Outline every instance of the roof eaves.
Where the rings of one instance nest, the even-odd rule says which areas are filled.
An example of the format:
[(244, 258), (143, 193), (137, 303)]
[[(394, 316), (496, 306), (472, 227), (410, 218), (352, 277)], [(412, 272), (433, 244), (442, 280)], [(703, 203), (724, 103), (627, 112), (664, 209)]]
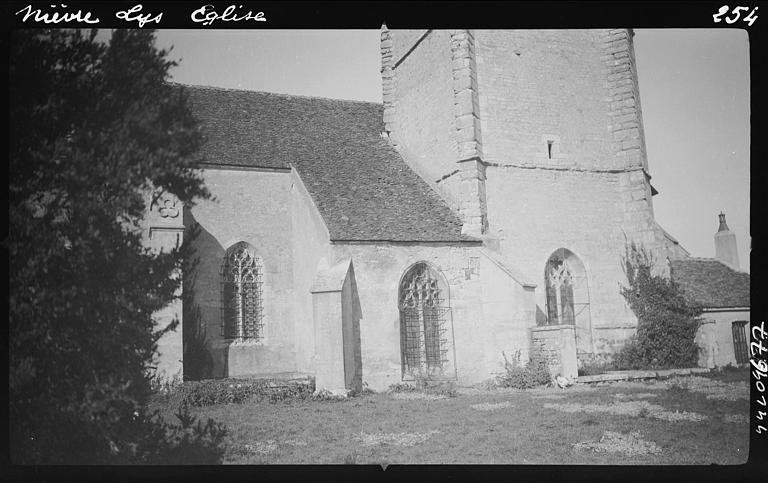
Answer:
[(332, 238), (330, 241), (335, 244), (377, 244), (381, 243), (402, 244), (454, 244), (463, 244), (480, 245), (484, 242), (478, 239), (466, 238), (447, 240), (413, 240), (391, 239), (386, 238), (376, 239), (338, 239)]

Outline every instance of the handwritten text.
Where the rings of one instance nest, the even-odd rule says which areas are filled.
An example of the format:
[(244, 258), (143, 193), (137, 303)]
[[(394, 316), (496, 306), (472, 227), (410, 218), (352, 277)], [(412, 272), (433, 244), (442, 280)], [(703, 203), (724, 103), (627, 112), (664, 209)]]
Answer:
[[(91, 18), (92, 13), (89, 10), (84, 13), (79, 9), (76, 13), (70, 12), (65, 12), (61, 13), (57, 11), (44, 13), (41, 9), (32, 10), (32, 5), (28, 5), (15, 13), (16, 16), (25, 11), (22, 21), (25, 22), (31, 18), (36, 22), (42, 22), (48, 24), (66, 22), (81, 22), (91, 24), (99, 23), (99, 18)], [(65, 4), (58, 5), (63, 8), (68, 8)], [(54, 8), (58, 8), (55, 4), (50, 6)]]
[(141, 4), (138, 4), (126, 11), (119, 11), (115, 14), (117, 18), (125, 20), (129, 22), (133, 21), (137, 21), (140, 28), (143, 27), (145, 23), (154, 22), (159, 24), (163, 14), (161, 13), (152, 18), (152, 14), (148, 13), (143, 15), (138, 13), (144, 8)]
[(191, 13), (191, 18), (193, 22), (200, 23), (205, 26), (211, 25), (214, 21), (219, 20), (227, 22), (236, 22), (244, 20), (250, 20), (263, 22), (267, 20), (263, 12), (254, 13), (250, 10), (245, 14), (238, 15), (235, 11), (242, 8), (242, 5), (229, 5), (220, 15), (211, 4), (207, 4)]

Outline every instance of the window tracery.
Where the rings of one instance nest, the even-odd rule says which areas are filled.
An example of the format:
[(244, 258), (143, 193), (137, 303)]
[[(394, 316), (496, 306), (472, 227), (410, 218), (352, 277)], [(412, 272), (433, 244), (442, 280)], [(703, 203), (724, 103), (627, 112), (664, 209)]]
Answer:
[(254, 255), (253, 251), (246, 243), (240, 243), (227, 250), (222, 268), (222, 305), (223, 309), (222, 326), (222, 332), (225, 339), (236, 340), (258, 340), (262, 338), (262, 323), (263, 319), (262, 276), (263, 268), (260, 258)]

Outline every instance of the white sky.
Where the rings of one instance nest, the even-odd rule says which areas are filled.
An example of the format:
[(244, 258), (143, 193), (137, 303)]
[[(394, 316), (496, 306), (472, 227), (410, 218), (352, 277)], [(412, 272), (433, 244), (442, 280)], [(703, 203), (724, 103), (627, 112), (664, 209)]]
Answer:
[[(718, 227), (717, 214), (724, 210), (730, 229), (736, 234), (741, 267), (749, 272), (749, 50), (747, 32), (737, 29), (637, 29), (634, 37), (647, 151), (652, 182), (660, 193), (653, 198), (656, 220), (696, 257), (714, 257), (713, 236)], [(157, 43), (164, 48), (173, 47), (170, 57), (181, 62), (171, 71), (174, 82), (324, 97), (381, 102), (379, 30), (278, 30), (159, 30)]]

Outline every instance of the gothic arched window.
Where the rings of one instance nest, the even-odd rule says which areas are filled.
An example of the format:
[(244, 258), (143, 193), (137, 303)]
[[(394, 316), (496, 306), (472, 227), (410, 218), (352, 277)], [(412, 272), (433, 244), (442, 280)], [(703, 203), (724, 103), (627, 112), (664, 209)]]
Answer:
[(545, 282), (548, 325), (575, 325), (577, 357), (586, 360), (594, 351), (592, 344), (592, 331), (590, 309), (590, 301), (587, 272), (583, 263), (574, 253), (567, 249), (559, 248), (549, 258), (545, 267)]
[(573, 325), (575, 321), (574, 308), (574, 271), (565, 254), (565, 249), (560, 249), (553, 254), (549, 259), (547, 263), (545, 276), (548, 318), (550, 324), (557, 325)]
[(405, 274), (400, 284), (399, 295), (401, 346), (404, 377), (419, 374), (430, 376), (440, 376), (446, 373), (449, 352), (452, 346), (452, 332), (449, 322), (450, 309), (447, 290), (436, 271), (422, 261), (412, 266)]
[(222, 267), (222, 332), (225, 339), (244, 340), (257, 340), (263, 337), (261, 333), (263, 313), (262, 298), (262, 277), (263, 267), (260, 259), (254, 253), (253, 249), (247, 243), (241, 242), (236, 244), (227, 250)]

